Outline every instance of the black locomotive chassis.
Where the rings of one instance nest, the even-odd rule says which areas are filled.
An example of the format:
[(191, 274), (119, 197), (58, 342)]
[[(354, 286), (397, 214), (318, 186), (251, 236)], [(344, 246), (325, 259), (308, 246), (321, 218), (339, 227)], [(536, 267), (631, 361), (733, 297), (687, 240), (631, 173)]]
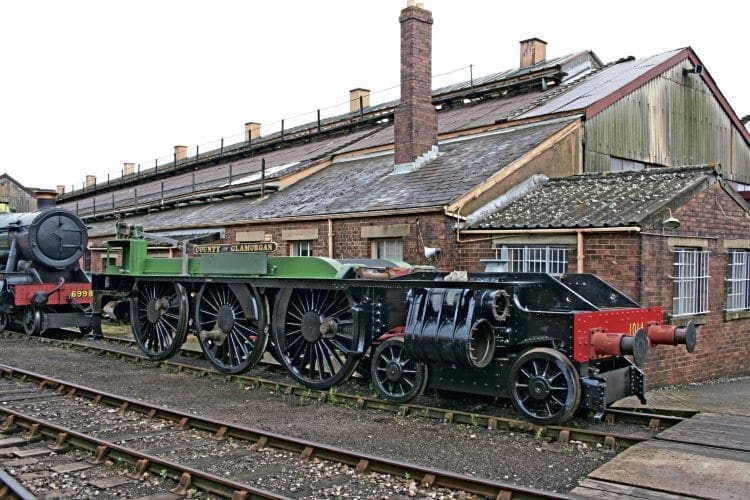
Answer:
[[(508, 291), (514, 312), (499, 326), (495, 326), (496, 352), (492, 360), (483, 367), (467, 366), (445, 355), (446, 342), (451, 343), (451, 336), (436, 338), (434, 343), (424, 342), (420, 346), (434, 345), (435, 349), (416, 357), (428, 365), (430, 387), (501, 397), (513, 397), (509, 392), (509, 370), (522, 353), (536, 346), (547, 346), (572, 359), (573, 353), (572, 336), (574, 312), (599, 310), (603, 308), (631, 308), (640, 306), (593, 275), (568, 275), (559, 280), (540, 274), (488, 273), (469, 275), (469, 281), (444, 281), (445, 273), (418, 273), (395, 279), (368, 280), (360, 279), (294, 279), (259, 277), (129, 276), (94, 274), (91, 282), (95, 291), (95, 325), (101, 320), (101, 298), (126, 299), (132, 297), (136, 282), (180, 282), (186, 289), (196, 291), (205, 283), (250, 285), (271, 300), (284, 289), (322, 289), (344, 291), (355, 299), (352, 309), (356, 337), (362, 340), (349, 354), (357, 358), (365, 355), (375, 339), (392, 328), (407, 324), (408, 293), (423, 293), (427, 290), (448, 289), (483, 291), (502, 289)], [(635, 395), (643, 399), (643, 373), (623, 356), (574, 365), (581, 382), (581, 407), (592, 410), (598, 418), (609, 403), (626, 396)], [(407, 332), (407, 352), (414, 354), (414, 336)]]

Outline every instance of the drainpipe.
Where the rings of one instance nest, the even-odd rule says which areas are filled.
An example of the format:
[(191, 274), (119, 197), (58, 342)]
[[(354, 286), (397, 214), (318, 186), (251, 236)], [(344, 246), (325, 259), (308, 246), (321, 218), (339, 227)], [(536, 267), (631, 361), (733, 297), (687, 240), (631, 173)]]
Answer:
[(328, 226), (328, 257), (332, 259), (334, 258), (334, 250), (333, 245), (334, 241), (333, 228), (333, 223), (331, 218), (327, 218)]

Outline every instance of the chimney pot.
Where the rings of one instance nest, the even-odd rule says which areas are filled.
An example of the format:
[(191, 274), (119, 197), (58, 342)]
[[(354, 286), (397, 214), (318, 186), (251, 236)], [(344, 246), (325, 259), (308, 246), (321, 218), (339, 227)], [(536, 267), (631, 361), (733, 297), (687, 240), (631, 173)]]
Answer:
[(431, 12), (420, 7), (414, 2), (410, 2), (406, 8), (402, 10), (399, 19), (401, 26), (401, 98), (395, 114), (394, 124), (395, 170), (405, 172), (418, 168), (419, 163), (437, 154), (437, 113), (432, 102), (431, 87), (432, 24), (433, 20)]
[(245, 125), (245, 140), (249, 142), (256, 139), (260, 137), (261, 124), (256, 122), (246, 122)]
[(34, 193), (36, 200), (36, 209), (40, 210), (45, 208), (54, 207), (56, 203), (57, 192), (52, 190), (38, 190)]
[(179, 145), (178, 146), (174, 146), (174, 152), (175, 160), (183, 160), (187, 158), (187, 146)]
[(362, 107), (367, 108), (370, 104), (369, 105), (370, 90), (361, 88), (350, 89), (350, 112), (356, 112), (360, 111), (360, 96), (362, 103)]
[(520, 67), (521, 69), (535, 65), (546, 60), (546, 42), (538, 38), (535, 37), (520, 41)]

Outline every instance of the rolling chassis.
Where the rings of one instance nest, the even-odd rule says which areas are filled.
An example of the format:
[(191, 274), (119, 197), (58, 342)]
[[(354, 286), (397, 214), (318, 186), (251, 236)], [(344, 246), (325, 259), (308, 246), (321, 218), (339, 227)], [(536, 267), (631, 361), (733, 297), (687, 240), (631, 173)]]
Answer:
[(594, 275), (576, 274), (559, 277), (533, 273), (483, 273), (458, 275), (441, 272), (412, 272), (373, 268), (376, 263), (353, 264), (314, 257), (271, 257), (262, 252), (219, 253), (184, 259), (160, 259), (145, 256), (145, 243), (130, 239), (107, 244), (122, 251), (122, 263), (93, 276), (94, 293), (129, 300), (132, 329), (139, 347), (152, 359), (165, 359), (176, 353), (190, 332), (196, 336), (207, 359), (221, 372), (234, 374), (250, 370), (268, 350), (296, 381), (309, 388), (325, 389), (345, 381), (360, 364), (367, 365), (377, 393), (388, 400), (405, 403), (430, 388), (508, 398), (523, 417), (538, 424), (552, 424), (566, 420), (579, 410), (587, 410), (600, 419), (607, 405), (630, 394), (644, 399), (644, 374), (636, 365), (643, 362), (651, 344), (685, 344), (690, 352), (695, 349), (696, 331), (692, 324), (684, 328), (662, 325), (662, 308), (643, 308)]

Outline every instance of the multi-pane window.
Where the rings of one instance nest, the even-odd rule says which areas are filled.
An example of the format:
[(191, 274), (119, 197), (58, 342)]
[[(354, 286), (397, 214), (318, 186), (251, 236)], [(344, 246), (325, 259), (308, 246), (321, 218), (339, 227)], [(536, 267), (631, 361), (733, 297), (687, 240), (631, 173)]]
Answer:
[(291, 256), (313, 256), (313, 240), (299, 240), (291, 242)]
[(674, 269), (673, 280), (674, 284), (673, 311), (673, 316), (701, 314), (708, 312), (709, 277), (709, 252), (704, 250), (689, 248), (677, 248), (674, 252)]
[(495, 249), (496, 253), (496, 258), (500, 263), (500, 269), (511, 272), (538, 272), (559, 275), (567, 272), (567, 248), (547, 246), (503, 246)]
[(403, 261), (403, 239), (399, 238), (394, 238), (392, 239), (377, 239), (372, 241), (373, 257), (376, 258), (391, 260), (396, 260)]
[(727, 273), (727, 311), (740, 311), (750, 309), (750, 251), (746, 250), (730, 250), (728, 254)]

